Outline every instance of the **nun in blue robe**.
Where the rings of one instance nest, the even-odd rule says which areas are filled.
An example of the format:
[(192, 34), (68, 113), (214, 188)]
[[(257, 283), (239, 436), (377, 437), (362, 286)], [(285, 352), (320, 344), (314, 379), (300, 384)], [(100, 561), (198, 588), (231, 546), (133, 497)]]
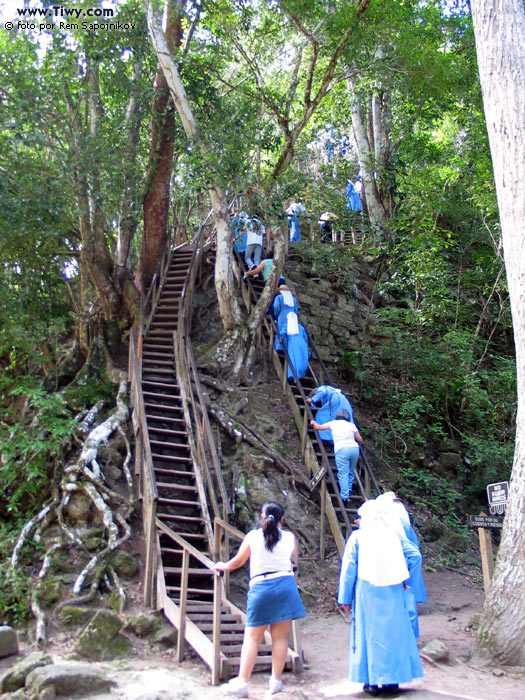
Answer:
[[(308, 368), (310, 353), (308, 345), (308, 336), (302, 324), (298, 323), (298, 333), (292, 333), (288, 332), (285, 336), (281, 335), (289, 357), (290, 363), (292, 364), (298, 379), (304, 377)], [(295, 379), (289, 364), (287, 370), (287, 377), (289, 381), (294, 381)]]
[(424, 675), (415, 638), (406, 607), (404, 591), (405, 585), (411, 574), (421, 564), (421, 556), (416, 547), (405, 538), (401, 539), (388, 523), (388, 519), (375, 501), (366, 501), (358, 511), (361, 526), (351, 534), (346, 544), (342, 559), (339, 585), (338, 602), (348, 612), (351, 607), (352, 618), (350, 630), (349, 675), (350, 681), (363, 683), (365, 691), (373, 690), (375, 695), (379, 686), (395, 688), (401, 683), (406, 683)]
[[(306, 401), (309, 403), (321, 403), (320, 408), (316, 411), (315, 419), (318, 424), (324, 424), (334, 420), (336, 416), (337, 411), (343, 409), (349, 413), (350, 418), (350, 422), (353, 422), (353, 412), (352, 407), (349, 401), (340, 389), (327, 385), (321, 385), (316, 389), (314, 394)], [(318, 431), (319, 436), (322, 440), (333, 442), (333, 438), (331, 430)]]
[(360, 193), (355, 189), (354, 183), (350, 180), (348, 180), (346, 191), (347, 208), (351, 211), (361, 212), (362, 208), (361, 199)]
[[(387, 511), (390, 524), (396, 531), (400, 537), (408, 539), (417, 549), (421, 554), (418, 538), (412, 526), (409, 513), (401, 501), (397, 498), (395, 493), (391, 491), (377, 496), (376, 501)], [(426, 603), (427, 599), (426, 590), (421, 565), (411, 573), (408, 583), (408, 588), (405, 592), (407, 607), (416, 638), (419, 638), (419, 628), (417, 603)]]
[(278, 327), (282, 322), (281, 315), (284, 314), (284, 317), (291, 310), (298, 314), (298, 304), (296, 298), (285, 284), (281, 284), (279, 287), (279, 293), (274, 298), (270, 307), (270, 313), (276, 322)]

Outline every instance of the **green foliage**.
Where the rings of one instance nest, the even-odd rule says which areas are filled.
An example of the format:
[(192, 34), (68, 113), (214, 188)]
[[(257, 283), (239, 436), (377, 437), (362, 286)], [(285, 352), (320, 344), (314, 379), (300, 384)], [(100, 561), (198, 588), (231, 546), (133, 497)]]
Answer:
[[(62, 396), (58, 393), (47, 393), (37, 378), (24, 377), (13, 386), (7, 387), (7, 393), (4, 397), (9, 399), (0, 410), (0, 452), (3, 457), (0, 469), (0, 496), (3, 513), (22, 514), (37, 507), (48, 492), (55, 460), (61, 456), (63, 441), (72, 431), (76, 424)], [(25, 407), (25, 418), (13, 415), (12, 402), (15, 397), (20, 397)]]
[(12, 569), (7, 560), (0, 563), (0, 587), (2, 591), (0, 598), (0, 619), (14, 625), (20, 625), (31, 617), (30, 603), (30, 599), (32, 587), (32, 581), (19, 569)]

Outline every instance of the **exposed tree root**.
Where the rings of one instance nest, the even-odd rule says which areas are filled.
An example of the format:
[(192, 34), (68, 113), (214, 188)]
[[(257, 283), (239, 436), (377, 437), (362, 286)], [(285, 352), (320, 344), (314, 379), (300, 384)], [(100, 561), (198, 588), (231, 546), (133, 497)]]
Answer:
[[(105, 535), (103, 547), (93, 555), (76, 578), (73, 588), (76, 604), (87, 603), (95, 598), (101, 581), (107, 580), (108, 586), (117, 590), (122, 610), (126, 600), (125, 593), (116, 573), (109, 564), (111, 554), (131, 537), (131, 529), (127, 521), (133, 510), (131, 502), (133, 484), (129, 466), (132, 451), (122, 426), (128, 421), (128, 409), (126, 401), (127, 383), (122, 379), (118, 389), (116, 410), (96, 427), (90, 429), (103, 406), (103, 402), (98, 402), (86, 413), (80, 414), (76, 435), (86, 435), (78, 459), (65, 468), (54, 472), (56, 483), (53, 487), (54, 499), (26, 524), (20, 534), (12, 555), (11, 564), (13, 568), (18, 567), (21, 548), (31, 536), (34, 541), (39, 541), (41, 532), (55, 522), (62, 536), (55, 537), (49, 542), (31, 599), (31, 608), (36, 620), (35, 639), (41, 645), (47, 642), (46, 615), (41, 604), (42, 583), (50, 570), (57, 552), (66, 546), (72, 553), (76, 548), (84, 557), (87, 550), (76, 528), (66, 522), (65, 514), (73, 496), (82, 493), (88, 498), (103, 524)], [(120, 495), (106, 485), (103, 470), (97, 459), (100, 445), (106, 443), (111, 434), (116, 431), (123, 437), (126, 451), (122, 467), (127, 483), (127, 497)], [(80, 593), (89, 577), (90, 581), (89, 592), (81, 597)], [(55, 607), (55, 614), (64, 606), (72, 602), (68, 598)]]

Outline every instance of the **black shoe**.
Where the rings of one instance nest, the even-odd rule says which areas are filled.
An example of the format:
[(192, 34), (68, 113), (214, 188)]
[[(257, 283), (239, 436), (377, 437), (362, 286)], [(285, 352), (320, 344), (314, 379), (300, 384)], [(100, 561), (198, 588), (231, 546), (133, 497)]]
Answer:
[(399, 691), (399, 684), (386, 684), (381, 686), (381, 690), (383, 691), (385, 695), (397, 695)]
[(364, 692), (372, 696), (379, 696), (381, 691), (378, 685), (374, 685), (364, 684), (363, 689)]
[(348, 499), (342, 499), (342, 502), (345, 509), (349, 506), (350, 502), (350, 500)]

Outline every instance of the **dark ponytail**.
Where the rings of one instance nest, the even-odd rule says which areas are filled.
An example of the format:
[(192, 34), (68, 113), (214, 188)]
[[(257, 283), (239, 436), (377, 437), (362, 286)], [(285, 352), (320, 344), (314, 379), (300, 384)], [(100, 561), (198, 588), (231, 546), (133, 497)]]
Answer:
[(261, 513), (262, 526), (265, 542), (265, 548), (270, 551), (272, 551), (275, 545), (279, 540), (281, 536), (278, 526), (284, 515), (284, 509), (278, 502), (268, 502), (263, 505)]

